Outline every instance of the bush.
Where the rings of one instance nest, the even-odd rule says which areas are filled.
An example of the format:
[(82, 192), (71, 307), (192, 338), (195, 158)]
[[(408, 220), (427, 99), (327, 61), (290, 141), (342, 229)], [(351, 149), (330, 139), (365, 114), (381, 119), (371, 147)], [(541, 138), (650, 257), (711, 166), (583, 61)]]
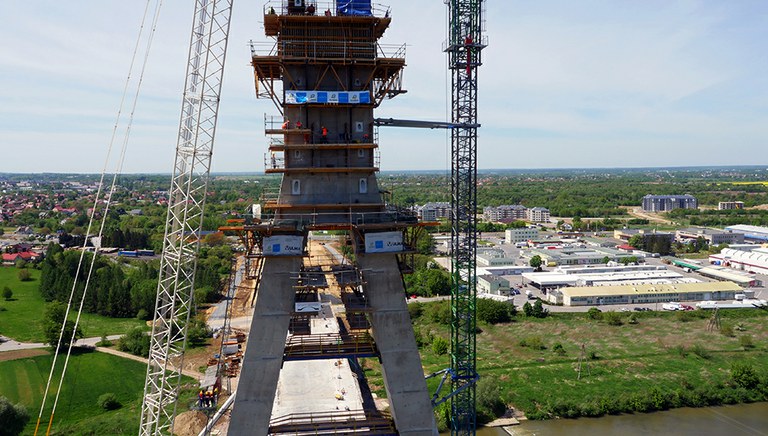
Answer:
[(547, 309), (543, 308), (543, 304), (541, 300), (537, 299), (533, 306), (532, 310), (531, 315), (536, 318), (544, 318), (548, 316), (549, 312)]
[(121, 404), (114, 393), (106, 393), (98, 397), (97, 402), (98, 405), (105, 410), (115, 410), (121, 407)]
[(567, 355), (566, 354), (566, 352), (562, 344), (558, 342), (552, 347), (552, 351), (557, 354), (561, 356)]
[(142, 308), (141, 310), (140, 308), (136, 315), (136, 318), (140, 320), (149, 320), (149, 312), (145, 309)]
[(105, 334), (103, 334), (100, 340), (100, 341), (95, 344), (98, 347), (108, 347), (113, 345), (111, 340), (109, 340)]
[(638, 322), (639, 322), (637, 317), (634, 313), (630, 315), (628, 319), (628, 323), (634, 325), (638, 324)]
[(712, 356), (711, 355), (710, 351), (706, 349), (703, 345), (696, 343), (698, 344), (694, 344), (691, 348), (691, 352), (703, 359), (708, 359)]
[(508, 303), (482, 298), (477, 299), (476, 314), (478, 320), (484, 322), (491, 324), (495, 324), (509, 322), (511, 319), (508, 306), (511, 304)]
[(121, 351), (128, 352), (137, 356), (148, 357), (150, 344), (150, 337), (144, 333), (144, 331), (139, 327), (135, 327), (119, 339), (117, 345), (117, 349)]
[(499, 385), (495, 379), (491, 378), (481, 378), (476, 387), (476, 398), (477, 416), (478, 422), (483, 423), (489, 422), (503, 415), (506, 411), (507, 407), (501, 397)]
[(599, 308), (593, 307), (587, 311), (587, 317), (592, 320), (601, 320), (602, 318), (602, 312)]
[(0, 423), (2, 423), (2, 427), (0, 427), (0, 435), (17, 435), (21, 433), (26, 425), (30, 418), (29, 414), (24, 406), (20, 404), (16, 405), (12, 404), (6, 397), (0, 395)]
[(13, 295), (13, 291), (7, 286), (4, 286), (2, 293), (3, 298), (7, 301), (9, 301), (11, 300)]
[(533, 308), (530, 302), (526, 301), (523, 306), (523, 312), (526, 317), (530, 317), (533, 316)]
[(29, 270), (27, 269), (19, 269), (17, 275), (18, 279), (23, 282), (30, 281), (32, 280), (31, 274)]
[(618, 312), (608, 312), (604, 314), (604, 319), (608, 325), (615, 326), (619, 326), (623, 325), (623, 320), (621, 314)]
[(735, 337), (733, 325), (731, 323), (723, 322), (722, 321), (720, 328), (720, 333), (723, 335), (727, 337)]
[(740, 344), (745, 350), (749, 349), (754, 348), (754, 345), (753, 340), (751, 335), (744, 335), (739, 337)]
[(520, 340), (519, 345), (523, 347), (527, 347), (536, 350), (542, 350), (547, 349), (541, 337), (539, 336), (532, 336), (530, 337), (524, 338)]
[(746, 389), (754, 389), (760, 384), (760, 380), (756, 371), (752, 365), (745, 362), (734, 362), (731, 367), (731, 378), (734, 383)]
[(415, 301), (417, 302), (412, 302), (407, 305), (409, 314), (412, 321), (413, 320), (418, 319), (422, 315), (424, 311), (424, 307), (422, 303)]
[(451, 311), (450, 306), (448, 301), (439, 301), (441, 302), (432, 303), (428, 305), (427, 313), (431, 321), (440, 324), (449, 325), (451, 320)]
[(435, 337), (432, 343), (432, 351), (437, 355), (444, 355), (448, 352), (449, 344), (447, 340), (441, 337)]

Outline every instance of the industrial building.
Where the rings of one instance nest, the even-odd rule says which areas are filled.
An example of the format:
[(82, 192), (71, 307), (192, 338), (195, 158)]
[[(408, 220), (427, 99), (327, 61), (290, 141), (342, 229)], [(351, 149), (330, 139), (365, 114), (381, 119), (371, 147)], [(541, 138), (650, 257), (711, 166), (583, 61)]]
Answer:
[(492, 248), (487, 248), (483, 249), (478, 249), (476, 256), (477, 265), (481, 267), (495, 266), (510, 265), (514, 265), (516, 259), (508, 256), (504, 250)]
[(676, 301), (714, 301), (733, 300), (737, 293), (742, 293), (742, 288), (730, 281), (710, 282), (665, 284), (626, 285), (583, 287), (569, 287), (550, 291), (547, 296), (550, 302), (570, 306), (628, 304), (662, 303)]
[(719, 254), (714, 254), (709, 256), (710, 263), (751, 273), (768, 274), (768, 248), (764, 248), (756, 245), (741, 245), (737, 247), (731, 247), (723, 249)]
[(731, 244), (740, 244), (744, 242), (744, 234), (725, 230), (721, 230), (697, 227), (695, 228), (678, 229), (675, 234), (675, 239), (679, 242), (686, 243), (694, 241), (700, 237), (705, 239), (710, 245)]
[(526, 242), (530, 240), (536, 240), (539, 236), (539, 232), (538, 228), (527, 228), (507, 229), (505, 231), (505, 243), (512, 244)]
[(689, 194), (679, 195), (650, 195), (650, 194), (643, 197), (642, 202), (642, 210), (648, 212), (664, 212), (680, 208), (689, 209), (698, 209), (698, 202), (696, 198)]
[(510, 282), (506, 279), (500, 276), (494, 275), (477, 275), (477, 287), (478, 293), (484, 293), (498, 295), (508, 295), (510, 290)]
[(733, 225), (725, 228), (725, 230), (735, 233), (740, 233), (744, 235), (745, 241), (750, 241), (763, 243), (764, 242), (768, 242), (768, 227), (757, 226), (749, 225)]
[(567, 247), (569, 248), (539, 249), (539, 248), (527, 250), (521, 255), (528, 260), (534, 256), (539, 254), (545, 265), (551, 266), (568, 265), (591, 265), (604, 264), (611, 261), (618, 262), (626, 258), (637, 258), (631, 253), (623, 252), (609, 248), (603, 247), (582, 248), (576, 247)]
[(718, 205), (718, 210), (725, 210), (744, 209), (744, 203), (741, 201), (729, 201), (725, 202), (719, 202)]
[(747, 287), (762, 286), (762, 282), (754, 276), (725, 267), (719, 266), (707, 266), (695, 271), (702, 276), (718, 280), (724, 280), (731, 281), (743, 287)]
[(551, 289), (569, 286), (603, 286), (611, 284), (646, 284), (681, 283), (693, 280), (684, 278), (682, 274), (668, 270), (665, 266), (647, 265), (634, 265), (620, 266), (611, 266), (567, 267), (559, 267), (551, 272), (534, 272), (522, 274), (524, 281), (540, 289)]

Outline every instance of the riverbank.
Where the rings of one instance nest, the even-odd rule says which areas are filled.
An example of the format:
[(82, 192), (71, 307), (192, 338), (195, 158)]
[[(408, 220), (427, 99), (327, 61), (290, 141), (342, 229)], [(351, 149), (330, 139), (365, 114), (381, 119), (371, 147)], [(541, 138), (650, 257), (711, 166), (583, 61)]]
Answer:
[[(756, 310), (720, 311), (720, 328), (709, 328), (712, 312), (703, 311), (670, 313), (660, 312), (618, 313), (605, 319), (590, 319), (589, 314), (559, 313), (540, 319), (517, 315), (512, 322), (497, 325), (479, 324), (480, 331), (477, 337), (477, 368), (482, 378), (493, 380), (504, 403), (534, 420), (645, 412), (690, 406), (698, 407), (768, 400), (768, 326), (768, 312)], [(421, 310), (412, 310), (426, 374), (448, 366), (448, 354), (438, 355), (431, 345), (437, 336), (448, 340), (450, 328), (445, 323), (446, 302), (424, 304)]]

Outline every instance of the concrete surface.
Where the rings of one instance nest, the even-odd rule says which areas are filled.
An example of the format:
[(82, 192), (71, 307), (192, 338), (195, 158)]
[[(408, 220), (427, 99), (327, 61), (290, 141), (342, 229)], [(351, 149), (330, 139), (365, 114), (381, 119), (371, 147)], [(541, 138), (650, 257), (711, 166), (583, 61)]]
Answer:
[(264, 261), (261, 281), (256, 294), (252, 324), (248, 338), (228, 433), (234, 435), (267, 435), (280, 372), (283, 361), (283, 355), (294, 298), (293, 280), (291, 278), (303, 263), (300, 257), (266, 257)]
[(425, 380), (420, 358), (407, 308), (402, 280), (394, 253), (393, 254), (359, 255), (358, 262), (367, 282), (366, 291), (373, 312), (371, 316), (372, 332), (381, 356), (383, 377), (396, 426), (400, 435), (429, 436), (437, 434), (432, 407)]

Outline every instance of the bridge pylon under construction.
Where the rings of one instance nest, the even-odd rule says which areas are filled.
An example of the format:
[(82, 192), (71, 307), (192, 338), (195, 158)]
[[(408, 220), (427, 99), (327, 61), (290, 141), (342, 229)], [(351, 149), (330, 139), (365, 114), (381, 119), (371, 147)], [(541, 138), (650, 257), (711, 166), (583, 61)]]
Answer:
[[(389, 205), (378, 185), (379, 147), (373, 112), (384, 100), (403, 93), (401, 75), (405, 62), (405, 45), (390, 46), (378, 43), (391, 23), (390, 10), (361, 1), (310, 2), (292, 0), (268, 2), (264, 7), (264, 29), (271, 43), (250, 43), (257, 96), (272, 99), (279, 113), (264, 118), (269, 147), (264, 159), (267, 173), (283, 174), (278, 193), (264, 196), (254, 215), (226, 228), (237, 232), (246, 246), (247, 274), (256, 280), (254, 312), (229, 427), (228, 434), (373, 434), (436, 435), (433, 412), (406, 303), (402, 277), (413, 254), (413, 242), (424, 226), (412, 212)], [(283, 378), (292, 377), (310, 397), (313, 380), (341, 378), (334, 369), (343, 365), (362, 378), (358, 357), (378, 357), (390, 406), (387, 415), (364, 401), (362, 410), (313, 410), (310, 403), (302, 409), (278, 414), (280, 399), (275, 392), (284, 390)], [(320, 231), (344, 234), (341, 247), (307, 243)], [(327, 298), (343, 311), (330, 313), (322, 295), (332, 288), (335, 294)], [(297, 371), (295, 361), (308, 362)], [(326, 251), (327, 256), (315, 253), (318, 249)]]

